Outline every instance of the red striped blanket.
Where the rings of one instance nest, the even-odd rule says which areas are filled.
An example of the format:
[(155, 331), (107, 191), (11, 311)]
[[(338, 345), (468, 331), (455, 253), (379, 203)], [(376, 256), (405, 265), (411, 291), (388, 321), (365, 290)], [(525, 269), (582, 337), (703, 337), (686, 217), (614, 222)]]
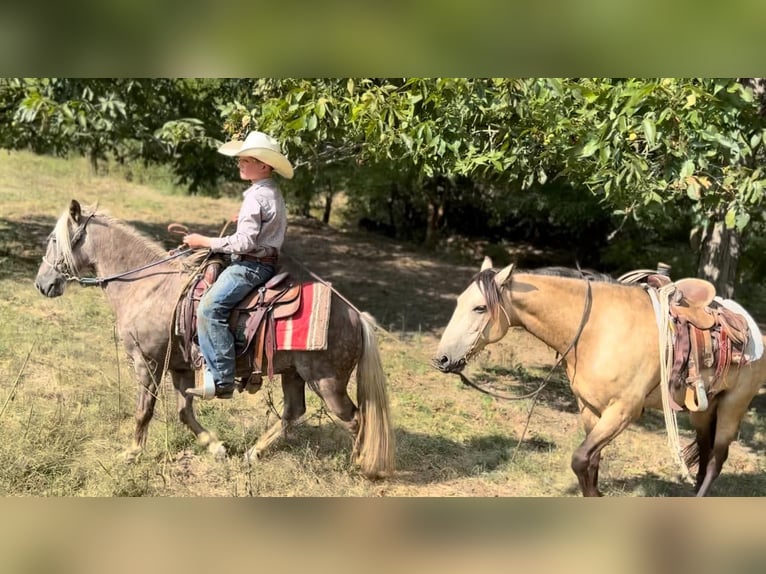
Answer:
[(278, 350), (325, 350), (327, 346), (327, 336), (330, 312), (331, 290), (330, 285), (315, 282), (302, 284), (301, 304), (297, 312), (291, 317), (276, 320), (275, 325)]

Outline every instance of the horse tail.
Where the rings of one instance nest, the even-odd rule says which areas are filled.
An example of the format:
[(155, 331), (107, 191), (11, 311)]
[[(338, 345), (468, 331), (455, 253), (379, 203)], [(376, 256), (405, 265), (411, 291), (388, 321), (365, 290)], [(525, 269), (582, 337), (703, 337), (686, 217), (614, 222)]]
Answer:
[(365, 475), (374, 478), (392, 475), (395, 467), (395, 438), (390, 418), (390, 412), (385, 376), (374, 330), (374, 319), (367, 313), (360, 314), (364, 339), (362, 355), (357, 366), (357, 400), (360, 412), (360, 427), (356, 442), (356, 460)]
[(683, 449), (682, 456), (686, 466), (690, 473), (694, 473), (697, 469), (700, 459), (700, 446), (697, 440), (695, 439)]

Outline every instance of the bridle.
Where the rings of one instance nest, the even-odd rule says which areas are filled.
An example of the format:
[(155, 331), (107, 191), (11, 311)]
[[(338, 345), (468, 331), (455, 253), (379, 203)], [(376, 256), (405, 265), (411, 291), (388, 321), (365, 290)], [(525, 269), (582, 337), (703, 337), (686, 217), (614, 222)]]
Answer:
[[(536, 397), (547, 385), (556, 369), (561, 365), (565, 357), (576, 345), (581, 335), (587, 321), (592, 303), (592, 291), (590, 279), (581, 272), (582, 277), (586, 282), (586, 290), (585, 303), (581, 320), (576, 334), (565, 351), (559, 355), (558, 360), (551, 368), (543, 382), (532, 392), (522, 395), (510, 395), (489, 390), (472, 381), (461, 371), (457, 373), (464, 384), (494, 398), (506, 400), (521, 400)], [(492, 317), (489, 314), (476, 340), (464, 357), (465, 362), (476, 353), (480, 342), (485, 341), (481, 348), (485, 346), (488, 339), (484, 334)], [(506, 309), (500, 304), (500, 308), (503, 312), (510, 328), (511, 321)], [(505, 286), (499, 287), (501, 294)]]
[[(175, 251), (167, 257), (140, 267), (106, 277), (80, 277), (78, 273), (77, 269), (68, 269), (63, 255), (59, 256), (55, 263), (51, 263), (43, 254), (42, 261), (58, 273), (64, 277), (66, 281), (73, 281), (78, 283), (83, 286), (103, 286), (112, 281), (119, 280), (137, 280), (144, 277), (140, 277), (131, 279), (125, 279), (130, 275), (161, 264), (190, 253), (192, 249), (188, 248)], [(96, 214), (91, 212), (77, 229), (70, 240), (71, 250), (73, 250), (84, 238), (87, 225)]]
[[(466, 363), (477, 353), (487, 345), (489, 341), (489, 337), (484, 334), (486, 332), (492, 318), (493, 318), (493, 314), (487, 314), (487, 316), (479, 330), (479, 334), (473, 344), (465, 354), (463, 359)], [(501, 305), (497, 305), (505, 317), (509, 328), (511, 325), (511, 320), (506, 309)], [(502, 291), (505, 287), (501, 285), (500, 290)]]
[[(69, 269), (62, 253), (53, 264), (43, 254), (42, 261), (55, 271), (63, 276), (68, 281), (76, 281), (80, 279), (76, 274), (78, 269)], [(75, 231), (70, 240), (70, 250), (73, 250), (84, 238), (87, 225), (96, 214), (92, 212), (85, 220)]]

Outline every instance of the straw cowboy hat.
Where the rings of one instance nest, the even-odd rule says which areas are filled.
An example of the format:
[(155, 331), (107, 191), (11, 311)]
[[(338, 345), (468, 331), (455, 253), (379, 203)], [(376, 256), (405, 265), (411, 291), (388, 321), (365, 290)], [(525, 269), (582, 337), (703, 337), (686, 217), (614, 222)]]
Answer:
[(251, 131), (244, 141), (237, 140), (229, 141), (218, 148), (218, 152), (224, 155), (242, 157), (242, 156), (253, 157), (272, 167), (275, 171), (283, 177), (290, 179), (293, 177), (294, 171), (290, 161), (281, 152), (280, 146), (276, 139), (260, 131)]

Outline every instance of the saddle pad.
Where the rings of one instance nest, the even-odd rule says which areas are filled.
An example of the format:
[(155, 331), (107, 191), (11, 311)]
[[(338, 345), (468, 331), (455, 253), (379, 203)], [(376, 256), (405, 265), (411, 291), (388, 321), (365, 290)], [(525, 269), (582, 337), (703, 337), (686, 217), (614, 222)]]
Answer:
[(750, 337), (746, 346), (743, 350), (746, 358), (750, 361), (754, 361), (760, 359), (764, 352), (764, 348), (762, 336), (757, 324), (750, 314), (740, 305), (734, 301), (729, 299), (724, 299), (720, 297), (715, 297), (715, 301), (734, 312), (743, 315), (747, 321), (750, 331)]
[(316, 282), (302, 284), (301, 304), (297, 312), (289, 317), (275, 320), (276, 341), (278, 350), (325, 350), (327, 346), (327, 334), (329, 325), (331, 294), (331, 286)]

